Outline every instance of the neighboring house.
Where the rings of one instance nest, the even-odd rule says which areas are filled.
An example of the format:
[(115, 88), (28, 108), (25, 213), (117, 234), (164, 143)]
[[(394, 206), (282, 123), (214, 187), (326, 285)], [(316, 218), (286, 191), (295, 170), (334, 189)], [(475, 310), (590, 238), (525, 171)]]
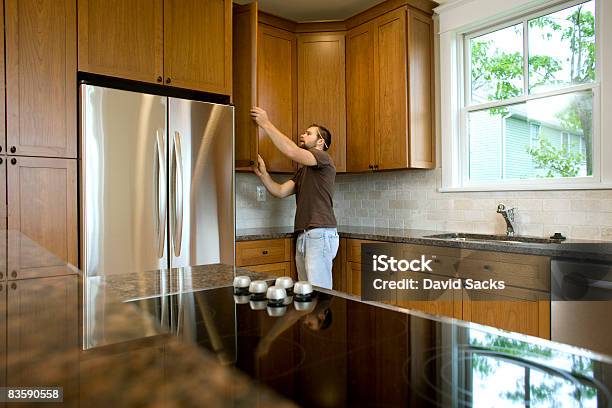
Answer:
[[(538, 147), (540, 137), (546, 138), (554, 147), (568, 151), (581, 152), (585, 158), (586, 148), (582, 132), (570, 132), (563, 128), (558, 120), (554, 119), (538, 122), (529, 119), (523, 107), (509, 107), (508, 115), (492, 114), (488, 110), (472, 113), (469, 120), (470, 138), (470, 180), (477, 181), (508, 179), (525, 179), (543, 177), (548, 173), (545, 169), (537, 168), (531, 156), (528, 152), (528, 147)], [(586, 160), (581, 166), (579, 175), (586, 175)]]

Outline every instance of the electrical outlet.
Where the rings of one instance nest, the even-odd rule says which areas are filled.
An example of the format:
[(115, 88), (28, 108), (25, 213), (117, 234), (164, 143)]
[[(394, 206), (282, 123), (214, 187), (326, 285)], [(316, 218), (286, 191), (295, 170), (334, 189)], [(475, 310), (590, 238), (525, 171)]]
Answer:
[(257, 201), (262, 202), (266, 201), (266, 190), (264, 186), (258, 186), (256, 187), (257, 197)]

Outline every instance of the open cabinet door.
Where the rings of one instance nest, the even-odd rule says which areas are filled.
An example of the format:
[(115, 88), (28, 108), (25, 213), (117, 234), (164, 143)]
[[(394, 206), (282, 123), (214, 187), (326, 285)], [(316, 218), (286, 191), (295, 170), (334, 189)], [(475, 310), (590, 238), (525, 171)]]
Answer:
[(247, 5), (234, 5), (233, 12), (233, 102), (235, 106), (235, 161), (237, 170), (246, 170), (256, 163), (258, 151), (258, 129), (250, 114), (251, 107), (258, 105), (257, 92), (257, 53), (258, 21), (258, 9), (257, 0)]

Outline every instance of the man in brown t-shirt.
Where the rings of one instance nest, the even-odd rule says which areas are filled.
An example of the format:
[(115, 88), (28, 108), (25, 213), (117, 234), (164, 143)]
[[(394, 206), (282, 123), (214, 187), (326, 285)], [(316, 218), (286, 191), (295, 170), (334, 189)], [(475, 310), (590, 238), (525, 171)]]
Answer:
[(270, 193), (276, 197), (283, 198), (292, 194), (296, 194), (296, 211), (294, 229), (298, 234), (296, 245), (296, 264), (299, 280), (309, 280), (313, 285), (332, 289), (332, 263), (338, 249), (339, 241), (336, 221), (333, 210), (333, 198), (336, 169), (332, 159), (327, 152), (331, 144), (331, 134), (324, 126), (312, 125), (299, 137), (299, 146), (277, 129), (269, 120), (266, 111), (255, 106), (250, 113), (256, 122), (267, 134), (276, 147), (287, 157), (298, 163), (298, 169), (290, 180), (282, 184), (276, 183), (268, 173), (263, 159), (259, 155), (258, 164), (254, 170)]

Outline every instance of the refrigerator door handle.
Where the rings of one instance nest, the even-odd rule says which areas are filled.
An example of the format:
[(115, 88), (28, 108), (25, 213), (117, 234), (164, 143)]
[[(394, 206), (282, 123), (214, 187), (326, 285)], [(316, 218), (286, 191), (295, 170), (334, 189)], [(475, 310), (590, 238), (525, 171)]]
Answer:
[(157, 200), (157, 218), (158, 226), (157, 230), (158, 258), (162, 258), (164, 255), (165, 243), (166, 207), (167, 209), (166, 194), (166, 179), (165, 175), (166, 167), (165, 149), (164, 148), (165, 144), (163, 134), (160, 130), (156, 130), (156, 143), (155, 148), (156, 152), (157, 178), (156, 182)]
[(173, 240), (174, 244), (174, 254), (177, 258), (181, 253), (183, 221), (183, 166), (182, 159), (181, 136), (179, 132), (175, 130), (174, 139), (174, 152), (175, 156), (174, 177), (174, 199), (173, 197), (175, 224)]

